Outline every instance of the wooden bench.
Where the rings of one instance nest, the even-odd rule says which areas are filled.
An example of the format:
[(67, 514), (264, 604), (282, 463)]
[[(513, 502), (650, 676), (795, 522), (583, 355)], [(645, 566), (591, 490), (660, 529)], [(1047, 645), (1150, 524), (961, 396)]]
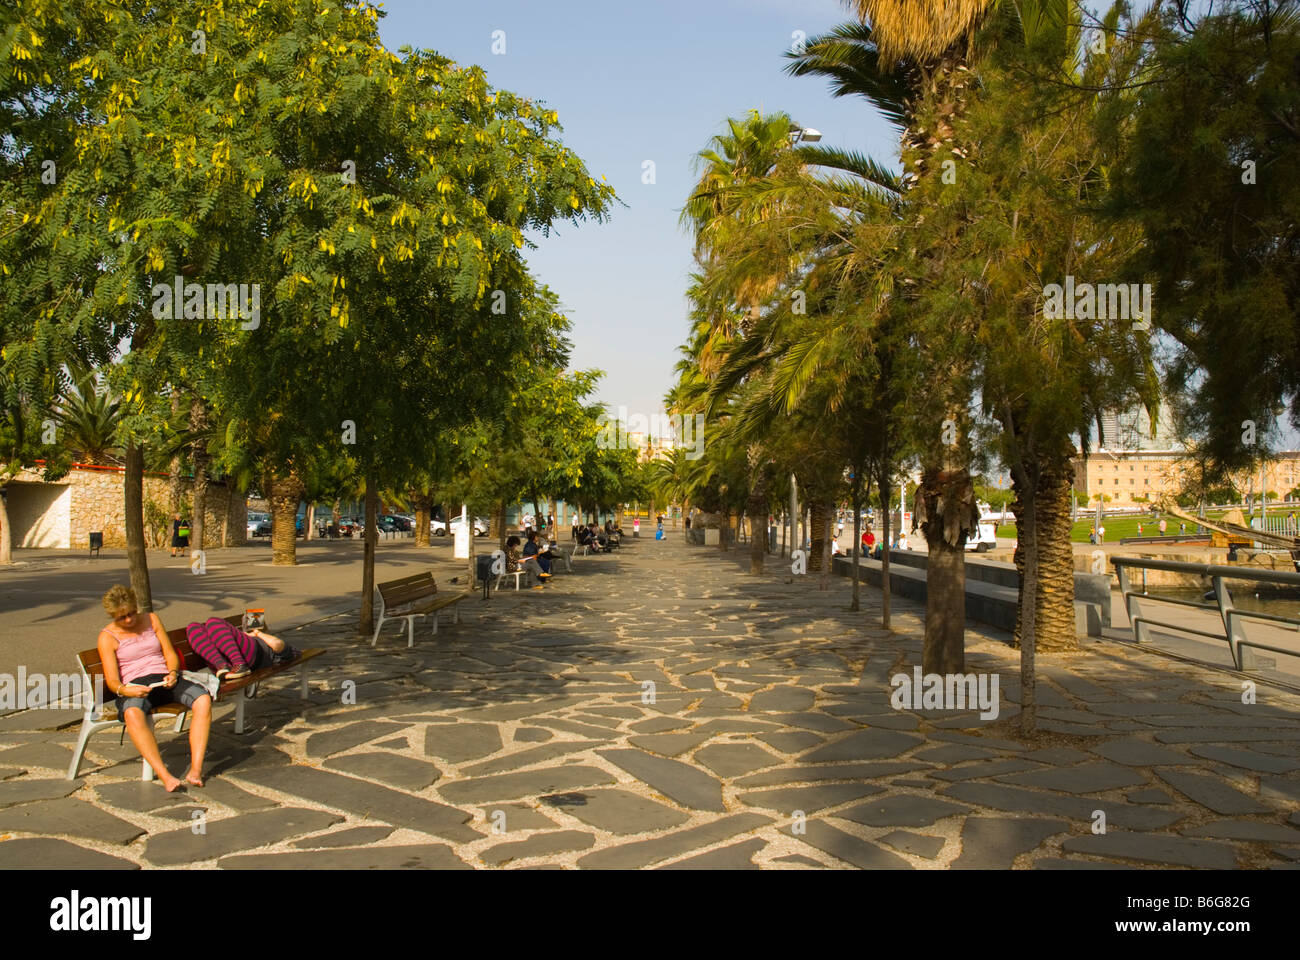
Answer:
[[(124, 719), (116, 715), (115, 697), (103, 684), (103, 668), (98, 647), (77, 653), (77, 660), (82, 676), (84, 691), (103, 691), (105, 698), (101, 703), (95, 702), (97, 693), (84, 700), (84, 714), (78, 740), (66, 779), (76, 779), (89, 738), (99, 730), (124, 725)], [(214, 704), (235, 697), (235, 734), (242, 734), (244, 729), (245, 705), (255, 694), (259, 682), (284, 671), (296, 668), (325, 652), (322, 647), (299, 651), (294, 659), (257, 670), (247, 676), (222, 682), (213, 698)], [(184, 627), (168, 631), (168, 636), (182, 664), (182, 669), (190, 672), (211, 671), (206, 662), (191, 648)], [(182, 733), (189, 710), (179, 704), (172, 703), (155, 707), (146, 717), (152, 727), (154, 715), (176, 716), (175, 733)], [(142, 780), (149, 781), (155, 777), (152, 768), (142, 759)], [(305, 670), (301, 678), (301, 698), (308, 699), (308, 676)], [(243, 614), (223, 618), (237, 628), (242, 624)]]
[[(434, 625), (433, 634), (437, 634), (438, 616), (440, 610), (457, 604), (472, 594), (466, 593), (438, 595), (435, 581), (431, 572), (427, 572), (376, 585), (380, 598), (378, 621), (372, 641), (372, 647), (376, 645), (383, 623), (388, 619), (403, 619), (407, 620), (408, 648), (414, 646), (414, 619), (432, 613)], [(459, 623), (459, 608), (454, 607), (455, 623)]]

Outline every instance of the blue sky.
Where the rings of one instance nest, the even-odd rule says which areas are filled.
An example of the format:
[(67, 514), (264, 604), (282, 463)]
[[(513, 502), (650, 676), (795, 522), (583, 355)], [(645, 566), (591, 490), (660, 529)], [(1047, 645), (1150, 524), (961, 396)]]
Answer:
[[(402, 45), (432, 49), (461, 63), (482, 65), (492, 85), (545, 102), (560, 115), (563, 141), (582, 158), (595, 178), (605, 175), (627, 207), (616, 207), (611, 223), (565, 226), (542, 239), (528, 258), (535, 274), (558, 294), (573, 325), (572, 367), (605, 370), (598, 397), (612, 408), (649, 415), (660, 411), (687, 327), (684, 291), (692, 264), (690, 239), (677, 220), (694, 181), (692, 158), (726, 122), (753, 109), (789, 112), (797, 122), (823, 132), (823, 143), (866, 152), (892, 164), (897, 158), (897, 135), (864, 100), (831, 98), (823, 79), (787, 77), (783, 55), (800, 31), (809, 38), (850, 17), (840, 0), (659, 0), (649, 3), (516, 0), (390, 0), (379, 29), (386, 46), (395, 51)], [(643, 162), (655, 162), (655, 184), (642, 184)], [(493, 55), (493, 32), (505, 32), (505, 54)]]

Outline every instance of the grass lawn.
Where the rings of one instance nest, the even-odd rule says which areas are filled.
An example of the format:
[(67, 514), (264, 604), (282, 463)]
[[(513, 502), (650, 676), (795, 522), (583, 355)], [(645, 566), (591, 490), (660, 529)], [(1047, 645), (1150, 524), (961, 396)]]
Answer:
[[(1108, 517), (1103, 521), (1106, 543), (1114, 543), (1126, 538), (1139, 536), (1137, 527), (1140, 522), (1143, 528), (1140, 536), (1159, 536), (1158, 519), (1152, 520), (1150, 514), (1136, 516), (1132, 515)], [(1081, 517), (1073, 526), (1071, 534), (1072, 543), (1089, 543), (1089, 534), (1093, 527), (1094, 517), (1090, 514), (1086, 519)], [(1017, 529), (1014, 522), (997, 526), (997, 537), (1017, 538)], [(1180, 521), (1173, 517), (1166, 515), (1167, 526), (1166, 536), (1178, 536)], [(1207, 511), (1207, 518), (1216, 519), (1222, 516), (1225, 511), (1212, 511)], [(1189, 524), (1187, 533), (1194, 534), (1195, 528)]]

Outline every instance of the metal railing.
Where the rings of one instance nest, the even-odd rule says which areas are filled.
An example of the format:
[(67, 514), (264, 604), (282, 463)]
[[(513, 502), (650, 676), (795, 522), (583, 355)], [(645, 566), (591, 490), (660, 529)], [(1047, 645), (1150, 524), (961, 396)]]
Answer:
[[(1250, 650), (1263, 650), (1300, 658), (1300, 633), (1294, 644), (1284, 647), (1246, 638), (1245, 621), (1254, 620), (1286, 625), (1300, 631), (1300, 619), (1238, 608), (1234, 606), (1227, 584), (1229, 580), (1292, 586), (1300, 589), (1300, 573), (1156, 559), (1131, 557), (1114, 557), (1110, 560), (1116, 570), (1125, 607), (1136, 643), (1151, 642), (1151, 628), (1156, 627), (1226, 642), (1237, 670), (1253, 669), (1259, 666)], [(1147, 590), (1147, 570), (1165, 571), (1210, 578), (1216, 602), (1202, 602), (1152, 594)], [(1217, 612), (1223, 625), (1222, 631), (1209, 631), (1154, 618), (1148, 608), (1153, 602)], [(1141, 590), (1133, 589), (1130, 569), (1141, 569)]]

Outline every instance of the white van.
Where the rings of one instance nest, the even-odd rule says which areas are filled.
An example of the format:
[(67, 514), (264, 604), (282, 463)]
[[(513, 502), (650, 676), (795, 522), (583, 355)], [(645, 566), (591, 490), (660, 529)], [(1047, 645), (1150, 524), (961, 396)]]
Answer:
[(997, 546), (996, 530), (998, 523), (1002, 522), (1003, 516), (993, 511), (989, 504), (980, 501), (978, 505), (980, 512), (977, 532), (966, 540), (965, 549), (969, 551), (984, 552), (993, 549)]

